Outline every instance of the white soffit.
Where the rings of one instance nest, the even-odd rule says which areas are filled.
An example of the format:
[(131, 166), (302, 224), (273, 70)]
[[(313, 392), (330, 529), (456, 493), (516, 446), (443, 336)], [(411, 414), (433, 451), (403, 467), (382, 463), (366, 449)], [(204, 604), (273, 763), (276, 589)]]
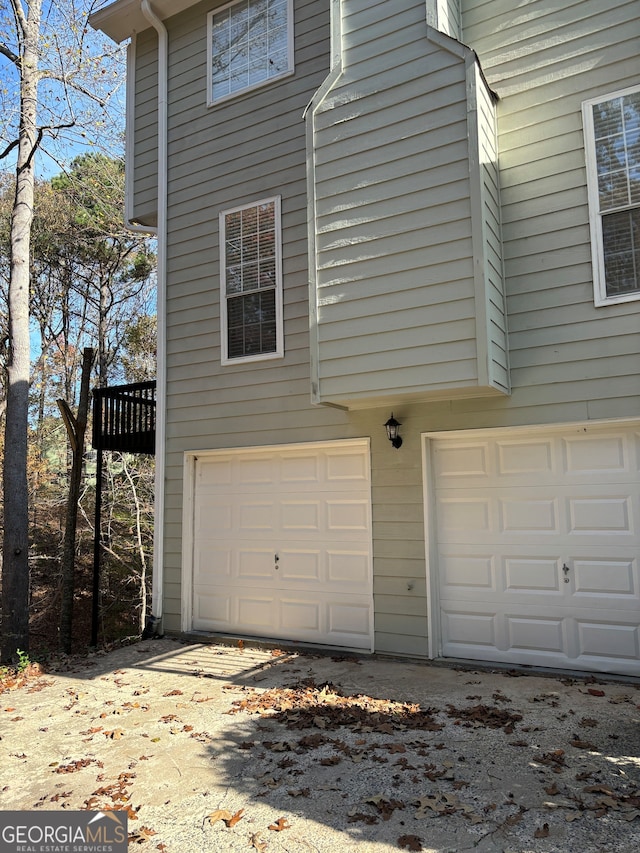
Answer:
[[(103, 32), (114, 41), (119, 43), (130, 37), (135, 33), (149, 28), (150, 24), (141, 10), (141, 0), (116, 0), (114, 2), (104, 6), (89, 17), (89, 23), (95, 29)], [(156, 15), (163, 20), (197, 4), (200, 0), (152, 0), (151, 6)]]

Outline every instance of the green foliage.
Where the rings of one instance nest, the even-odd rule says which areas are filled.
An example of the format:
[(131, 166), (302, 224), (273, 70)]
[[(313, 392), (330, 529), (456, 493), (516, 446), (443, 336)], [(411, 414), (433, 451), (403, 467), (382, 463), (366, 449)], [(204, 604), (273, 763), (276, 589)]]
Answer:
[(25, 652), (18, 648), (16, 651), (17, 659), (18, 657), (17, 669), (18, 673), (22, 673), (31, 665), (31, 661), (29, 655)]

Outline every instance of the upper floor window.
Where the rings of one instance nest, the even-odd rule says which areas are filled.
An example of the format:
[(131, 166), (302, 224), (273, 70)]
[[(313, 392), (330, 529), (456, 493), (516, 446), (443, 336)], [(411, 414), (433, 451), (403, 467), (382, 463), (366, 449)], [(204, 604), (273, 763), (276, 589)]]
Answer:
[(282, 283), (280, 205), (280, 197), (275, 197), (220, 213), (221, 281), (222, 363), (281, 357), (283, 352)]
[(595, 305), (601, 305), (640, 299), (640, 86), (613, 94), (585, 102), (583, 106), (595, 292)]
[(209, 104), (215, 103), (289, 74), (294, 71), (293, 48), (293, 0), (238, 0), (210, 13), (208, 17), (209, 81)]

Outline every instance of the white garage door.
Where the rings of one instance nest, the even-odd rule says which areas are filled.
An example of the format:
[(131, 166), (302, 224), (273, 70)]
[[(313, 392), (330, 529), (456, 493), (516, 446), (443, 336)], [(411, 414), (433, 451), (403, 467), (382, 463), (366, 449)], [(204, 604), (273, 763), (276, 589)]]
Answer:
[(193, 537), (193, 629), (320, 643), (371, 650), (373, 633), (369, 451), (366, 441), (222, 452), (199, 457), (196, 462)]
[(640, 675), (640, 582), (638, 564), (640, 549), (640, 428), (584, 426), (553, 432), (511, 432), (433, 439), (430, 449), (435, 499), (433, 556), (437, 552), (441, 652), (444, 656)]

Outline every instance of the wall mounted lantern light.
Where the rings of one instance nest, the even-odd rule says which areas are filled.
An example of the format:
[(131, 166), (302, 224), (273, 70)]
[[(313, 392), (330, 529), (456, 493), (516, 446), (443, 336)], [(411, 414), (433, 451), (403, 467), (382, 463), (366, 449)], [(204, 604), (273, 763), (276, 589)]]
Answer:
[(399, 433), (399, 427), (402, 425), (394, 417), (392, 412), (391, 416), (385, 424), (388, 439), (389, 439), (393, 447), (397, 449), (401, 447), (403, 441)]

